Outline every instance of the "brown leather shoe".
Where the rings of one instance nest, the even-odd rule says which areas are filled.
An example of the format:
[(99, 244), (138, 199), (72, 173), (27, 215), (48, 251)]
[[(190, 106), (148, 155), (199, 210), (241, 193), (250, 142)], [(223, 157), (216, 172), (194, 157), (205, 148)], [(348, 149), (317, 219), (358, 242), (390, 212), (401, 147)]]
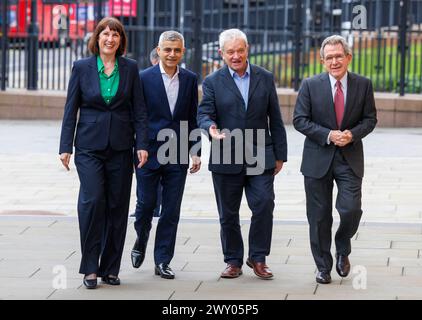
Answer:
[(221, 274), (221, 278), (236, 278), (242, 275), (242, 268), (234, 265), (228, 264), (227, 265), (225, 269)]
[(263, 262), (254, 262), (248, 259), (246, 262), (247, 265), (254, 270), (254, 272), (259, 278), (264, 279), (269, 279), (273, 278), (273, 274), (272, 272), (267, 265)]

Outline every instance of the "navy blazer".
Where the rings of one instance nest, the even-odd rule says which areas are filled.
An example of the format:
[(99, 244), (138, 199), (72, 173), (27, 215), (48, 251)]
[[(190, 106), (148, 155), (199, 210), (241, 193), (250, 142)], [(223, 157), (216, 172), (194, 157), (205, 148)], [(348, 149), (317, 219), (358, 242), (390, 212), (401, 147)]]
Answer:
[(301, 172), (306, 176), (317, 178), (325, 176), (331, 165), (337, 147), (333, 144), (327, 144), (327, 140), (330, 130), (351, 130), (353, 137), (353, 142), (341, 148), (343, 155), (355, 174), (359, 177), (364, 177), (364, 163), (362, 139), (374, 129), (377, 122), (373, 88), (370, 80), (349, 71), (347, 85), (347, 96), (344, 115), (340, 128), (337, 128), (336, 118), (332, 91), (328, 73), (323, 73), (304, 80), (299, 91), (294, 112), (293, 123), (295, 128), (306, 136), (304, 144)]
[[(75, 146), (83, 149), (96, 151), (105, 150), (108, 146), (117, 151), (131, 149), (136, 144), (136, 150), (147, 150), (147, 115), (139, 79), (136, 61), (122, 57), (118, 57), (118, 64), (120, 80), (117, 92), (110, 104), (106, 104), (101, 94), (96, 55), (91, 57), (79, 60), (74, 63), (68, 88), (61, 133), (59, 153), (72, 153), (74, 140)], [(76, 136), (74, 130), (77, 125)], [(79, 119), (76, 118), (79, 110)]]
[[(196, 119), (198, 100), (198, 91), (197, 76), (191, 71), (181, 68), (179, 70), (179, 88), (177, 100), (173, 114), (171, 112), (161, 73), (159, 63), (140, 72), (141, 86), (146, 105), (148, 112), (148, 140), (149, 138), (148, 151), (149, 155), (148, 160), (144, 167), (150, 169), (157, 169), (160, 165), (157, 159), (157, 154), (159, 147), (165, 143), (165, 141), (157, 141), (157, 136), (161, 129), (170, 129), (174, 131), (177, 139), (177, 163), (186, 166), (190, 164), (184, 160), (189, 161), (189, 151), (193, 145), (200, 142), (200, 137), (194, 141), (181, 141), (186, 144), (186, 148), (180, 148), (180, 128), (181, 121), (187, 122), (188, 128), (187, 133), (190, 134), (193, 130), (198, 128)], [(200, 151), (196, 154), (200, 155)]]
[[(219, 130), (226, 129), (230, 130), (239, 129), (245, 134), (245, 129), (261, 129), (265, 130), (265, 170), (274, 168), (276, 160), (287, 161), (287, 146), (286, 133), (282, 119), (273, 75), (268, 71), (251, 63), (250, 85), (249, 90), (248, 108), (246, 110), (243, 98), (230, 73), (227, 65), (208, 76), (203, 83), (203, 99), (198, 108), (198, 125), (209, 133), (209, 127), (214, 123)], [(235, 143), (231, 140), (231, 153), (230, 164), (223, 161), (223, 142), (220, 146), (220, 163), (212, 163), (214, 149), (211, 150), (209, 165), (209, 170), (218, 173), (240, 173), (246, 163), (245, 155), (243, 155), (243, 163), (235, 163)], [(257, 143), (255, 135), (251, 144), (255, 156), (257, 151)], [(244, 147), (247, 148), (250, 143), (246, 141)]]

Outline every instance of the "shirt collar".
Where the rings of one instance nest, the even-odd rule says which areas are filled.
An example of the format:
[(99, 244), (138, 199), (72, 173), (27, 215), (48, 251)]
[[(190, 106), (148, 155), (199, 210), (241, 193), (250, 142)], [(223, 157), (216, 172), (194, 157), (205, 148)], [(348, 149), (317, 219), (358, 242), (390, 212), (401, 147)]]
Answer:
[[(347, 84), (348, 72), (346, 72), (344, 76), (340, 79), (340, 81), (342, 85), (342, 89), (346, 89), (347, 88)], [(331, 85), (331, 88), (334, 90), (337, 82), (337, 78), (336, 80), (330, 73), (329, 76), (330, 81)]]
[(250, 65), (248, 60), (247, 63), (247, 68), (245, 74), (244, 73), (243, 77), (240, 77), (234, 70), (229, 67), (228, 67), (230, 74), (234, 79), (235, 73), (237, 77), (242, 78), (246, 76), (249, 76), (250, 74)]
[[(105, 68), (104, 64), (100, 56), (98, 54), (97, 59), (97, 65), (98, 71), (99, 73), (103, 73)], [(115, 64), (112, 74), (110, 76), (114, 74), (118, 71), (118, 60), (116, 57)]]
[[(165, 75), (170, 78), (170, 77), (165, 71), (161, 61), (160, 60), (159, 65), (160, 71), (163, 76), (163, 74)], [(180, 70), (179, 66), (177, 64), (177, 68), (176, 72), (171, 79), (174, 79), (179, 74)]]

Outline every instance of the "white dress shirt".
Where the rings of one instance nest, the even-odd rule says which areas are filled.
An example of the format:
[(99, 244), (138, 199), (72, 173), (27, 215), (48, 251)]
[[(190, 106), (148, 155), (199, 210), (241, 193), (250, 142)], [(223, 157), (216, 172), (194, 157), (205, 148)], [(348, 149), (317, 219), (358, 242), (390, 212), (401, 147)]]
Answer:
[(175, 74), (171, 77), (166, 73), (162, 64), (160, 61), (159, 65), (167, 97), (170, 108), (171, 114), (173, 115), (177, 100), (178, 96), (179, 88), (179, 74), (180, 70), (178, 65), (177, 70)]
[[(348, 74), (346, 71), (346, 74), (340, 80), (342, 86), (342, 90), (344, 94), (344, 103), (346, 106), (347, 90), (347, 78)], [(335, 94), (337, 89), (336, 86), (337, 81), (330, 73), (329, 76), (331, 86), (333, 101), (334, 101)]]

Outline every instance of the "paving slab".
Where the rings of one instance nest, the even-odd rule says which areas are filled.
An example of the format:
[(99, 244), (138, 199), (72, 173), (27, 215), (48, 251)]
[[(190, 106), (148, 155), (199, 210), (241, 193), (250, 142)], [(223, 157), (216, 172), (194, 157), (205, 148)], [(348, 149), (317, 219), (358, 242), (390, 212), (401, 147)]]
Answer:
[[(207, 146), (204, 147), (202, 170), (197, 174), (188, 176), (182, 207), (175, 254), (172, 264), (177, 279), (170, 281), (155, 276), (151, 240), (144, 264), (140, 269), (133, 269), (130, 262), (130, 250), (135, 240), (134, 219), (130, 217), (120, 275), (123, 284), (116, 288), (101, 284), (97, 290), (86, 290), (82, 285), (79, 270), (80, 250), (76, 206), (79, 189), (78, 178), (72, 158), (70, 173), (65, 171), (58, 160), (57, 147), (60, 125), (59, 121), (12, 121), (0, 120), (0, 264), (0, 299), (159, 299), (213, 300), (220, 299), (257, 300), (326, 299), (422, 299), (422, 138), (422, 129), (377, 129), (365, 139), (365, 176), (363, 182), (363, 217), (357, 234), (352, 240), (352, 273), (344, 280), (332, 270), (333, 283), (326, 286), (316, 285), (315, 280), (316, 268), (310, 251), (304, 187), (300, 167), (303, 137), (290, 126), (286, 127), (289, 141), (289, 160), (275, 181), (275, 195), (274, 226), (271, 255), (266, 259), (276, 276), (272, 281), (259, 280), (248, 267), (244, 266), (244, 275), (237, 279), (223, 280), (218, 276), (225, 266), (221, 250), (220, 231), (211, 176), (207, 169)], [(247, 252), (247, 239), (251, 214), (244, 196), (240, 207), (242, 231)], [(55, 273), (57, 267), (66, 269), (66, 289), (54, 288), (53, 283), (59, 274)], [(354, 290), (353, 281), (363, 274), (367, 277), (367, 290)], [(132, 188), (130, 211), (134, 211), (136, 196), (136, 185), (134, 181)], [(339, 219), (338, 214), (334, 211), (333, 238)], [(32, 144), (27, 135), (34, 137), (40, 143)], [(151, 238), (155, 238), (155, 218)]]

